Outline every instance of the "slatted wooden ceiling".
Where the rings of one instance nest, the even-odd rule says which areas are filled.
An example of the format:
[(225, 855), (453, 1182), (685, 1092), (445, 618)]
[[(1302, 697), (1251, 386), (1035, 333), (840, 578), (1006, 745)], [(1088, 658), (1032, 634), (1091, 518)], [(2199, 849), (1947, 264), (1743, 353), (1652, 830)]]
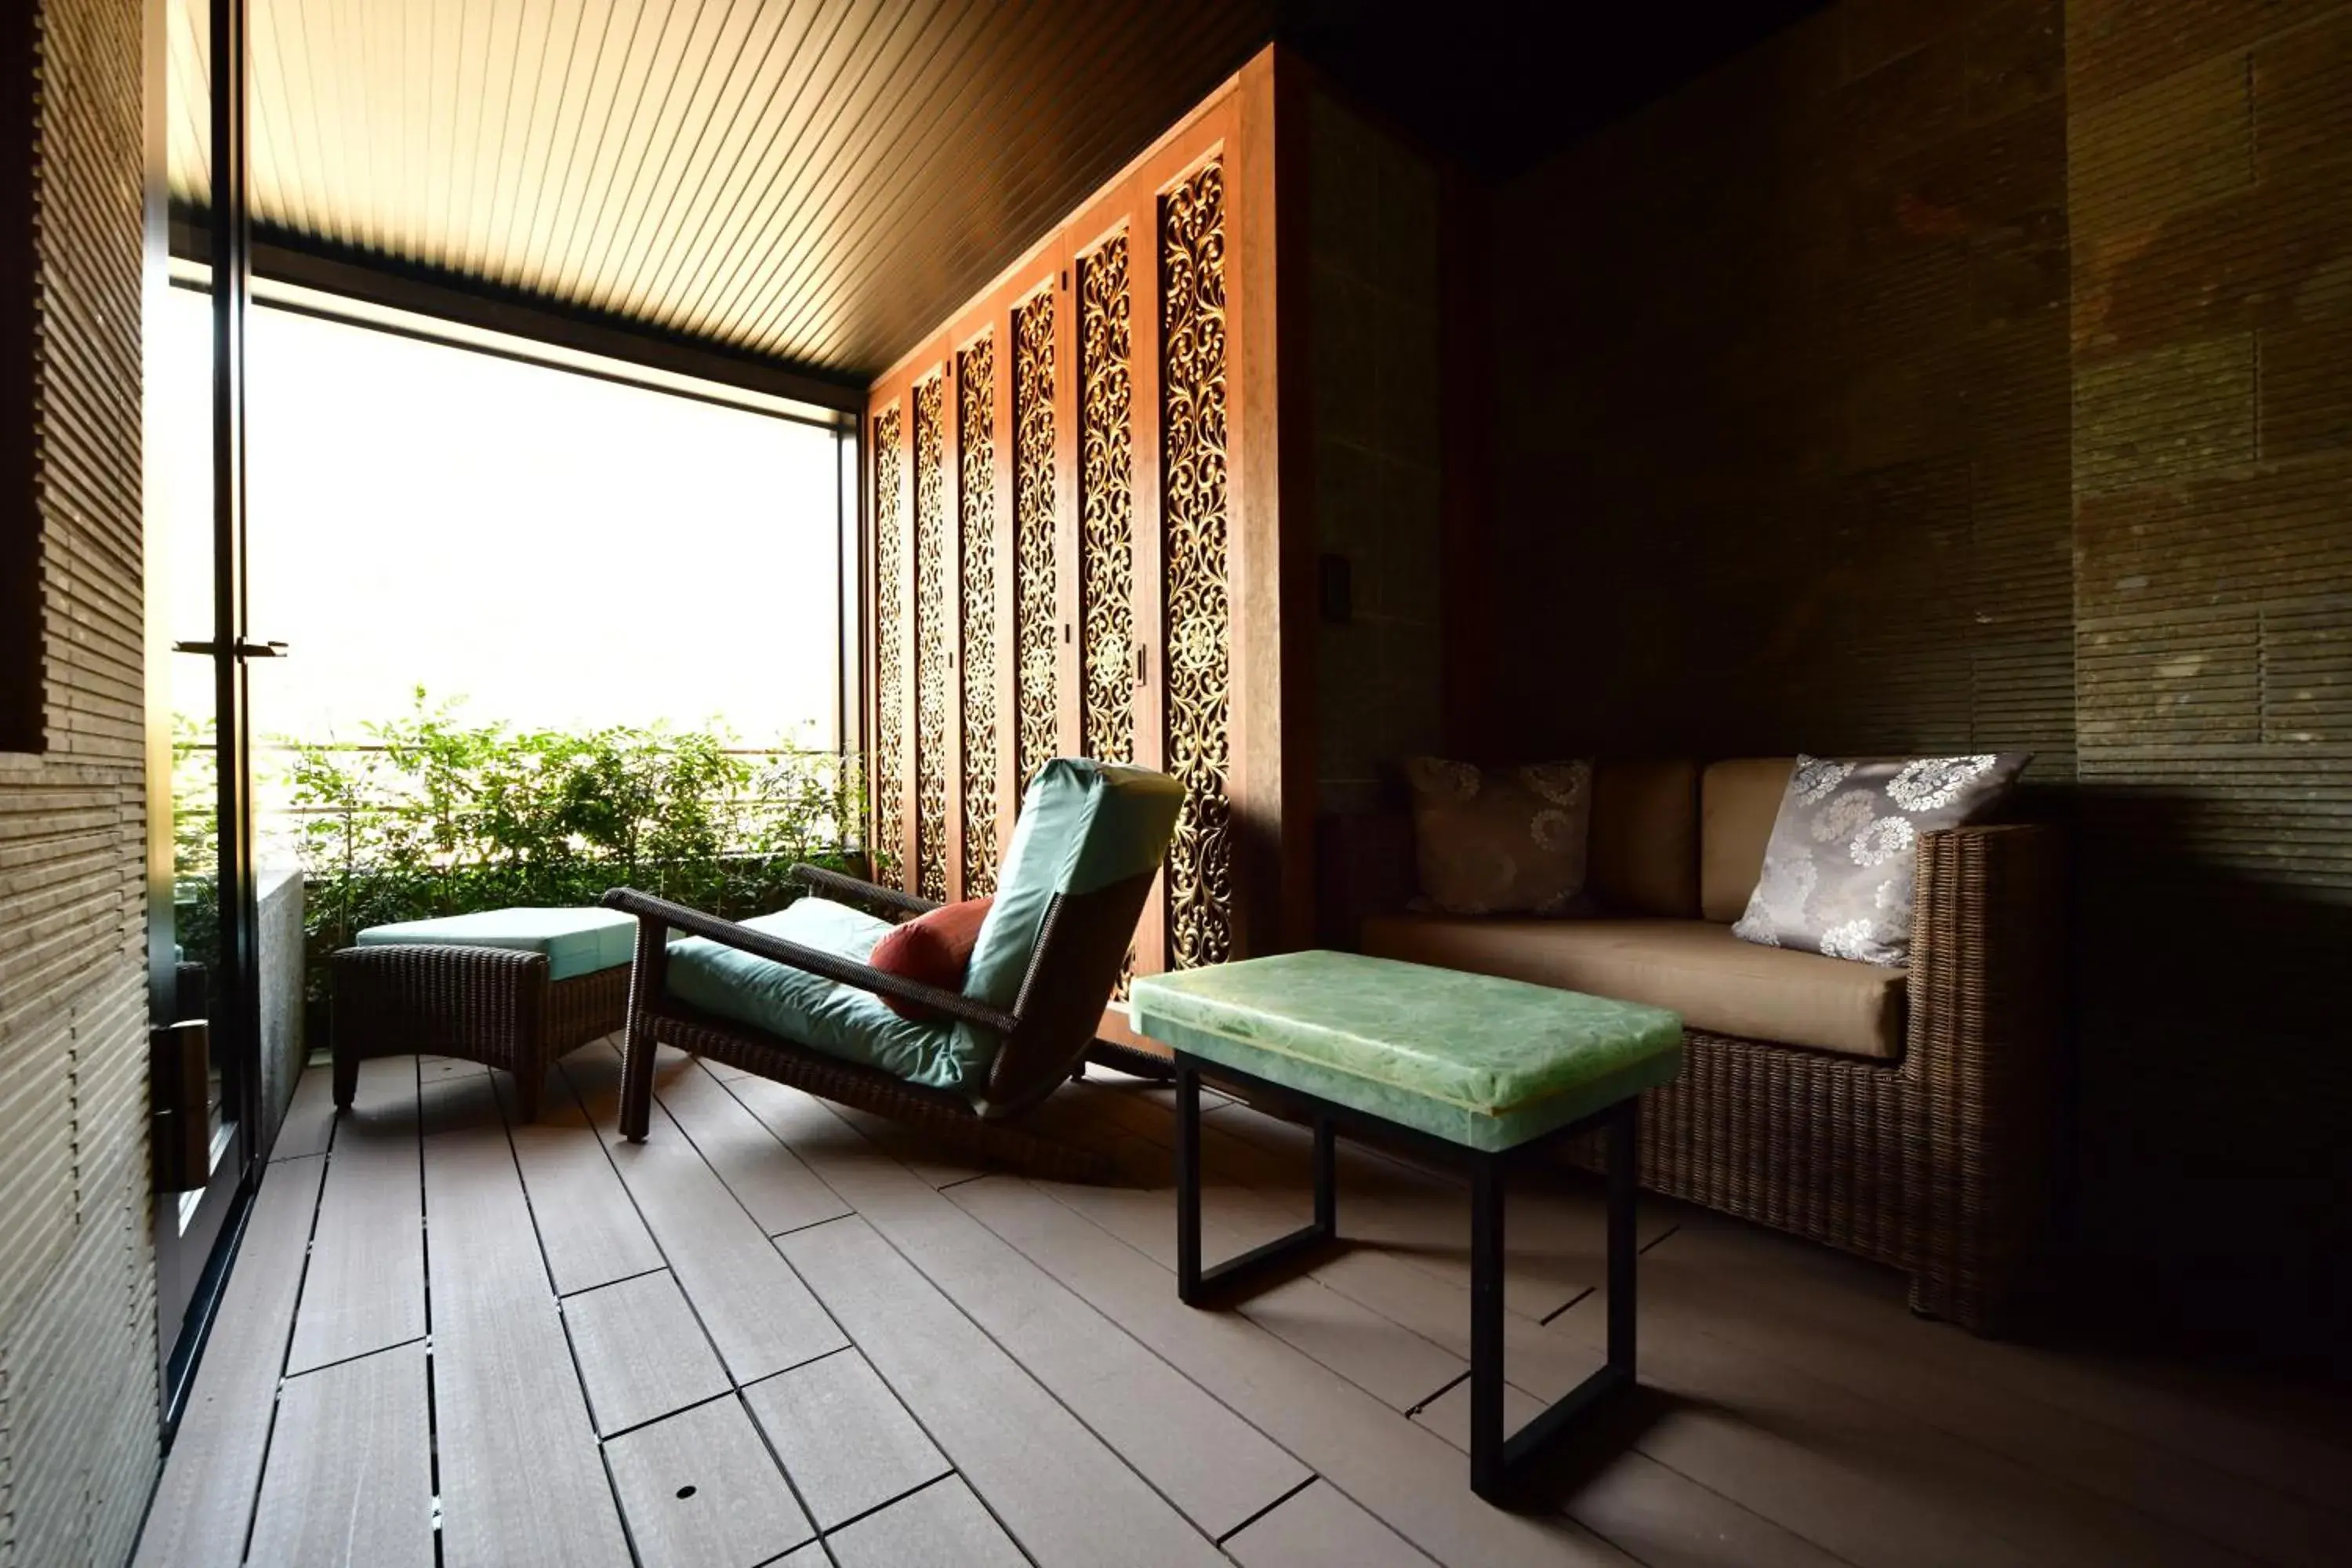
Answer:
[[(251, 0), (253, 215), (265, 236), (488, 284), (738, 350), (856, 376), (884, 367), (1272, 36), (1273, 0)], [(206, 205), (205, 0), (173, 0), (173, 195), (191, 213)]]

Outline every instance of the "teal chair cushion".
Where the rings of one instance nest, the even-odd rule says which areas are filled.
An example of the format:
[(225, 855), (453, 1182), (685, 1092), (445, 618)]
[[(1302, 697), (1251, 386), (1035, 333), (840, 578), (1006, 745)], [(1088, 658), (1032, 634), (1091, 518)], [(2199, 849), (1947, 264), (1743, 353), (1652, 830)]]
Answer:
[[(1066, 758), (1048, 763), (1031, 784), (968, 971), (964, 994), (1003, 1011), (1013, 1006), (1048, 907), (1056, 895), (1087, 893), (1158, 867), (1183, 796), (1175, 780), (1148, 770)], [(908, 1081), (971, 1095), (982, 1089), (1002, 1042), (995, 1032), (966, 1023), (922, 1024), (899, 1016), (873, 994), (694, 937), (669, 944), (667, 992), (686, 1004)], [(777, 912), (742, 922), (749, 928), (863, 963), (891, 926), (880, 918), (813, 896)]]
[[(1002, 864), (992, 904), (978, 935), (964, 989), (965, 994), (999, 1009), (1010, 1010), (1018, 995), (1048, 909), (1055, 896), (1088, 893), (1157, 868), (1164, 856), (1183, 797), (1181, 786), (1171, 776), (1146, 769), (1085, 759), (1055, 759), (1039, 770), (1025, 794), (1011, 843)], [(968, 1023), (956, 1025), (967, 1056), (992, 1062), (998, 1040), (992, 1032)]]
[(357, 945), (415, 944), (501, 948), (545, 953), (550, 960), (550, 980), (560, 981), (627, 964), (633, 959), (637, 921), (626, 913), (597, 908), (515, 908), (370, 927), (357, 933)]
[[(905, 1019), (870, 993), (698, 937), (669, 943), (667, 989), (673, 997), (706, 1012), (772, 1033), (845, 1060), (877, 1068), (909, 1082), (959, 1091), (985, 1076), (987, 1058), (974, 1059), (954, 1028)], [(869, 914), (824, 899), (807, 896), (780, 911), (742, 921), (748, 929), (864, 963), (891, 925)]]

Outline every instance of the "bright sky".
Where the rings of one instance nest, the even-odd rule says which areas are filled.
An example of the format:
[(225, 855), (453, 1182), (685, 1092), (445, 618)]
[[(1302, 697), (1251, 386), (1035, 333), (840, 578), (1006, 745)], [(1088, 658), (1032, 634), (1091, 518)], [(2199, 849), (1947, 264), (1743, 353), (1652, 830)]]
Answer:
[[(255, 733), (359, 741), (364, 722), (404, 713), (419, 683), (437, 698), (465, 696), (464, 718), (550, 728), (721, 721), (749, 743), (834, 743), (838, 638), (836, 439), (831, 431), (757, 414), (263, 307), (248, 314), (248, 549), (253, 635), (289, 644), (289, 658), (251, 664)], [(173, 288), (168, 305), (168, 496), (174, 637), (210, 637), (209, 315), (206, 296)], [(205, 666), (174, 659), (175, 708), (208, 713)]]

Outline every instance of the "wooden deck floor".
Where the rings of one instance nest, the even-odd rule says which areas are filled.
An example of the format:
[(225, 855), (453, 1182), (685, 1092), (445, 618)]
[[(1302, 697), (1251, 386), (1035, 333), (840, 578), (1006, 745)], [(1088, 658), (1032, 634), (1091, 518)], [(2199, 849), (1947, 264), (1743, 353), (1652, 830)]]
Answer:
[[(1415, 1168), (1342, 1144), (1340, 1221), (1352, 1249), (1234, 1312), (1192, 1311), (1175, 1301), (1168, 1091), (1100, 1074), (1055, 1096), (1049, 1120), (1119, 1154), (1129, 1185), (1070, 1187), (973, 1168), (880, 1124), (756, 1079), (725, 1079), (682, 1057), (664, 1065), (651, 1139), (630, 1146), (613, 1133), (618, 1055), (601, 1042), (565, 1060), (537, 1125), (509, 1127), (499, 1075), (437, 1058), (369, 1063), (353, 1114), (331, 1118), (323, 1068), (308, 1072), (267, 1180), (137, 1559), (153, 1564), (1665, 1564), (2340, 1563), (2352, 1560), (2352, 1464), (2340, 1410), (2320, 1397), (2189, 1372), (1988, 1342), (1908, 1317), (1892, 1275), (1676, 1204), (1644, 1201), (1641, 1392), (1562, 1470), (1552, 1509), (1515, 1515), (1476, 1502), (1465, 1488), (1467, 1231), (1460, 1189)], [(1567, 1175), (1513, 1198), (1509, 1374), (1523, 1411), (1575, 1382), (1598, 1358), (1602, 1313), (1598, 1194)], [(1213, 1258), (1297, 1226), (1309, 1209), (1305, 1135), (1236, 1103), (1218, 1104), (1205, 1139)]]

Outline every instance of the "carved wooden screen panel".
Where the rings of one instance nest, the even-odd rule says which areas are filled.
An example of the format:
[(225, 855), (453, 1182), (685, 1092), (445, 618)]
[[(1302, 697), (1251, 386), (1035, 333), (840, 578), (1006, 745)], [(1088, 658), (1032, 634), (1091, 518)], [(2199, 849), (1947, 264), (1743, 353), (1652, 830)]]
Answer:
[(914, 387), (913, 449), (915, 487), (916, 706), (916, 891), (939, 901), (947, 899), (947, 795), (950, 768), (949, 704), (953, 700), (945, 454), (943, 376), (935, 375)]
[(1104, 761), (1129, 762), (1134, 757), (1133, 493), (1131, 407), (1131, 315), (1128, 237), (1119, 234), (1080, 258), (1077, 263), (1080, 481), (1080, 661), (1083, 695), (1081, 741), (1086, 754)]
[[(1312, 529), (1309, 510), (1287, 489), (1278, 465), (1272, 79), (1260, 63), (1081, 205), (1005, 278), (944, 321), (872, 387), (873, 411), (903, 410), (894, 489), (877, 480), (877, 507), (894, 505), (899, 545), (898, 622), (876, 641), (876, 675), (901, 715), (904, 879), (931, 897), (977, 897), (995, 885), (1023, 786), (1054, 755), (1076, 753), (1167, 769), (1186, 789), (1163, 884), (1138, 923), (1129, 974), (1217, 963), (1297, 940), (1312, 921), (1305, 825), (1310, 820), (1313, 747), (1283, 729), (1286, 696), (1313, 687), (1313, 663), (1290, 666), (1285, 650), (1312, 640), (1311, 609), (1283, 604), (1294, 524)], [(1135, 1040), (1116, 1006), (1102, 1022), (1105, 1039)]]
[(1058, 752), (1056, 512), (1055, 395), (1055, 295), (1050, 287), (1013, 310), (1012, 408), (1014, 447), (1015, 584), (1012, 656), (1015, 663), (1018, 719), (1014, 735), (1017, 789)]
[(1159, 203), (1160, 489), (1162, 520), (1164, 766), (1187, 790), (1167, 865), (1167, 960), (1172, 969), (1216, 963), (1232, 957), (1234, 895), (1230, 771), (1231, 610), (1228, 582), (1227, 351), (1225, 300), (1225, 205), (1223, 163), (1213, 159), (1161, 196)]
[[(1132, 412), (1132, 311), (1128, 236), (1121, 233), (1078, 259), (1079, 537), (1081, 744), (1086, 756), (1121, 763), (1135, 761), (1135, 689), (1138, 677), (1134, 607), (1134, 490)], [(1122, 966), (1115, 995), (1127, 997), (1137, 963), (1131, 950)]]
[(868, 837), (874, 873), (878, 881), (903, 886), (901, 832), (905, 805), (904, 774), (907, 761), (903, 715), (907, 677), (908, 614), (901, 594), (905, 563), (902, 496), (902, 414), (895, 404), (875, 416), (871, 426), (873, 456), (875, 666), (872, 685), (876, 708), (871, 770), (875, 816)]
[(995, 365), (992, 336), (982, 336), (957, 357), (961, 617), (961, 897), (971, 899), (993, 893), (996, 879), (999, 752), (996, 708), (999, 637), (997, 624), (994, 461)]

